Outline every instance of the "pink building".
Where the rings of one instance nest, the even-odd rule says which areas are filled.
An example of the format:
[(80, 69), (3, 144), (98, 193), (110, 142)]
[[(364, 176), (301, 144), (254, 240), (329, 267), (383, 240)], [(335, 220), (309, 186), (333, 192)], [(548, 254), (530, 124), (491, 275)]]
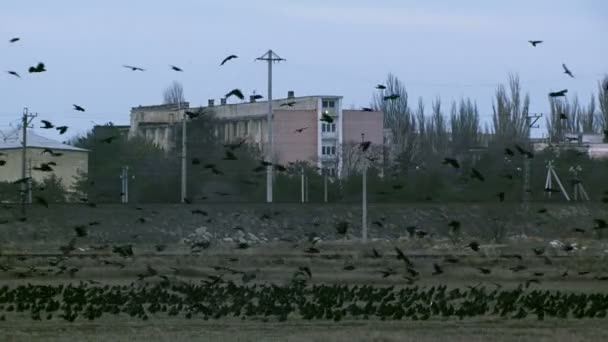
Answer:
[[(326, 169), (330, 175), (339, 175), (343, 165), (346, 146), (361, 142), (361, 133), (365, 134), (365, 140), (377, 146), (383, 146), (383, 116), (381, 112), (373, 112), (358, 110), (342, 110), (342, 96), (313, 96), (295, 97), (291, 90), (286, 98), (273, 100), (273, 136), (275, 161), (282, 164), (299, 161), (308, 161), (320, 168)], [(224, 138), (225, 142), (233, 142), (245, 138), (251, 145), (256, 145), (263, 151), (268, 147), (267, 113), (268, 109), (268, 101), (257, 101), (251, 97), (248, 102), (229, 104), (222, 98), (218, 106), (214, 100), (209, 100), (208, 106), (201, 109), (212, 110), (217, 118), (222, 119), (223, 124), (218, 135)], [(131, 112), (131, 133), (158, 138), (171, 137), (167, 132), (140, 133), (139, 128), (151, 127), (158, 131), (158, 124), (173, 124), (178, 116), (176, 108), (171, 106), (134, 107)], [(332, 123), (321, 121), (323, 113), (335, 119)], [(171, 149), (172, 143), (167, 140), (162, 146), (167, 150)], [(183, 108), (183, 110), (196, 110), (196, 108)]]

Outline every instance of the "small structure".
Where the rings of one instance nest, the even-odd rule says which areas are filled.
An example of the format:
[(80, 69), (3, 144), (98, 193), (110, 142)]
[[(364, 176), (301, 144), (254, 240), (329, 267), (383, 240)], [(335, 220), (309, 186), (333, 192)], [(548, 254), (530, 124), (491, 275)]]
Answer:
[[(40, 136), (28, 129), (27, 134), (26, 165), (26, 176), (40, 182), (49, 176), (54, 175), (59, 178), (66, 189), (71, 191), (75, 183), (77, 174), (88, 172), (88, 150), (75, 147), (50, 139)], [(3, 166), (0, 166), (0, 181), (5, 181), (12, 182), (22, 178), (22, 129), (18, 128), (10, 131), (0, 131), (0, 159), (5, 162)], [(38, 171), (33, 168), (49, 162), (53, 162), (57, 164), (52, 166), (53, 171), (47, 172)], [(54, 156), (47, 152), (43, 153), (46, 149), (50, 149), (56, 154), (62, 154)]]

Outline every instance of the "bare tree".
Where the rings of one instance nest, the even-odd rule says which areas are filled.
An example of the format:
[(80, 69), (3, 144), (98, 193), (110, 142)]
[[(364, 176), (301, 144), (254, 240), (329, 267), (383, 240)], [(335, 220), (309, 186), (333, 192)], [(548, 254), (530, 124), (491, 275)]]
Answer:
[(599, 122), (600, 117), (597, 116), (596, 110), (595, 97), (592, 95), (588, 106), (581, 108), (581, 112), (578, 116), (579, 121), (580, 121), (579, 125), (583, 133), (592, 134), (597, 133), (600, 127)]
[[(405, 87), (398, 78), (389, 73), (385, 85), (386, 89), (374, 94), (372, 109), (384, 112), (384, 121), (385, 127), (390, 129), (390, 135), (391, 139), (390, 144), (390, 159), (396, 159), (402, 168), (406, 168), (413, 162), (417, 155), (418, 151), (416, 144), (416, 120), (408, 104), (408, 94)], [(385, 100), (385, 96), (391, 95), (399, 95), (396, 99)]]
[(171, 104), (184, 103), (185, 101), (183, 86), (180, 82), (174, 81), (171, 85), (164, 90), (163, 97), (163, 104)]
[(601, 123), (601, 129), (603, 130), (605, 137), (604, 141), (608, 143), (608, 75), (606, 75), (600, 83), (599, 81), (598, 99), (600, 110), (601, 115), (600, 119)]
[(577, 97), (575, 97), (571, 104), (566, 98), (565, 100), (550, 98), (550, 115), (547, 119), (547, 129), (550, 141), (553, 142), (564, 142), (565, 134), (569, 133), (572, 134), (579, 133), (579, 114), (580, 110)]
[(495, 99), (493, 102), (493, 124), (494, 138), (498, 143), (515, 142), (519, 142), (527, 140), (529, 129), (527, 123), (527, 118), (529, 110), (530, 99), (528, 94), (525, 95), (522, 104), (519, 76), (511, 74), (509, 77), (509, 86), (510, 94), (508, 94), (505, 85), (500, 85), (496, 90)]
[(480, 144), (481, 138), (479, 122), (479, 112), (476, 104), (469, 99), (465, 100), (461, 99), (459, 106), (454, 102), (452, 106), (450, 123), (451, 127), (452, 144), (452, 153), (456, 155), (460, 155), (467, 152), (471, 148), (478, 147)]

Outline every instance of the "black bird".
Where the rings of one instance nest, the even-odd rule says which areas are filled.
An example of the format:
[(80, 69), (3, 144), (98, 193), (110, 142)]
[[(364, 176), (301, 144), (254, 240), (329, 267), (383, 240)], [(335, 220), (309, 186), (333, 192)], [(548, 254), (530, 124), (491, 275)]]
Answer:
[(540, 249), (532, 248), (533, 251), (536, 256), (541, 256), (545, 251), (545, 249), (544, 248)]
[(44, 126), (39, 127), (42, 129), (49, 129), (54, 128), (54, 125), (50, 122), (46, 120), (41, 120), (41, 122)]
[[(193, 166), (194, 165), (200, 165), (200, 159), (198, 158), (192, 158), (191, 162)], [(211, 168), (215, 167), (213, 166), (211, 167), (209, 168)]]
[(438, 275), (443, 273), (443, 272), (442, 268), (437, 264), (435, 263), (433, 264), (434, 270), (435, 271), (431, 274), (434, 275)]
[(509, 148), (505, 148), (504, 150), (506, 155), (510, 156), (514, 156), (514, 152), (510, 149)]
[(40, 154), (44, 154), (47, 153), (54, 157), (60, 157), (64, 154), (59, 152), (53, 152), (50, 148), (46, 148), (40, 152)]
[(362, 111), (368, 112), (372, 112), (373, 110), (372, 108), (364, 107), (363, 106)]
[(472, 172), (471, 176), (473, 179), (477, 179), (483, 182), (485, 179), (483, 175), (477, 170), (474, 168), (472, 168), (471, 172)]
[(20, 38), (16, 37), (11, 39), (10, 38), (9, 43), (14, 43), (20, 40)]
[(245, 99), (244, 98), (244, 96), (240, 89), (234, 89), (225, 95), (226, 100), (227, 99), (231, 96), (235, 96), (241, 100)]
[(301, 133), (305, 130), (309, 128), (307, 127), (304, 127), (296, 129), (295, 128), (294, 133)]
[(313, 254), (317, 254), (320, 253), (320, 250), (315, 247), (310, 247), (304, 250), (305, 253)]
[(182, 72), (184, 71), (180, 68), (174, 65), (170, 65), (171, 69), (178, 72)]
[(345, 221), (342, 221), (335, 224), (335, 226), (336, 232), (341, 235), (345, 235), (346, 234), (348, 229), (349, 223)]
[(67, 131), (68, 127), (69, 126), (58, 126), (54, 128), (59, 131), (60, 134), (64, 134)]
[(547, 209), (546, 208), (542, 208), (537, 211), (539, 213), (547, 213)]
[(399, 260), (403, 260), (407, 267), (409, 268), (413, 268), (414, 266), (410, 259), (397, 247), (395, 247), (395, 250), (397, 254), (397, 257), (395, 257)]
[(122, 257), (129, 257), (134, 255), (132, 247), (133, 246), (129, 244), (129, 245), (116, 246), (112, 248), (113, 253), (115, 253), (121, 256)]
[(44, 63), (41, 63), (41, 62), (36, 65), (38, 66), (32, 67), (31, 67), (28, 69), (29, 73), (38, 73), (45, 72), (46, 70)]
[(290, 102), (283, 103), (279, 106), (282, 107), (293, 107), (296, 103), (296, 101), (288, 101)]
[(258, 100), (263, 98), (263, 96), (259, 94), (256, 94), (251, 97), (255, 100)]
[(551, 92), (549, 93), (549, 97), (562, 97), (567, 95), (565, 94), (569, 91), (566, 89), (561, 90), (556, 92)]
[(13, 71), (7, 71), (8, 74), (15, 76), (19, 78), (21, 78), (21, 77), (17, 72)]
[(478, 242), (474, 241), (472, 241), (466, 246), (472, 249), (473, 251), (478, 252), (480, 250), (480, 246)]
[(303, 273), (306, 274), (310, 279), (312, 276), (312, 274), (311, 269), (307, 266), (299, 266), (298, 269), (298, 271)]
[(347, 271), (351, 271), (355, 269), (355, 266), (353, 265), (347, 265), (342, 268)]
[(500, 192), (497, 194), (497, 198), (498, 197), (500, 202), (504, 202), (505, 196), (505, 192)]
[(594, 219), (595, 225), (594, 229), (597, 230), (604, 229), (608, 228), (608, 224), (605, 220), (601, 219)]
[(567, 120), (568, 118), (566, 114), (562, 113), (560, 113), (559, 116), (560, 120)]
[(382, 90), (386, 89), (386, 86), (381, 84), (378, 84), (376, 87), (376, 89)]
[(41, 163), (40, 166), (33, 167), (34, 170), (42, 172), (52, 172), (53, 170), (53, 168), (51, 168), (50, 163)]
[(103, 139), (100, 139), (101, 142), (108, 143), (112, 143), (113, 139), (114, 140), (118, 138), (115, 136), (111, 136)]
[(34, 198), (34, 202), (37, 204), (41, 205), (47, 208), (49, 207), (48, 203), (46, 199), (40, 196), (35, 196)]
[(529, 43), (534, 47), (535, 47), (539, 44), (543, 43), (543, 41), (541, 40), (530, 40)]
[(478, 270), (483, 274), (489, 274), (491, 273), (491, 269), (481, 267), (477, 267)]
[(371, 145), (371, 141), (364, 141), (360, 143), (360, 147), (363, 152), (367, 151)]
[(444, 165), (449, 165), (455, 168), (460, 168), (460, 164), (459, 163), (456, 159), (450, 158), (444, 158), (444, 161), (441, 163)]
[(206, 114), (201, 110), (197, 111), (199, 112), (185, 111), (185, 113), (190, 120), (191, 118), (191, 120), (196, 118), (203, 114)]
[(224, 147), (228, 148), (228, 149), (233, 151), (243, 146), (247, 141), (247, 140), (248, 139), (244, 138), (235, 143), (229, 144), (225, 144)]
[(77, 237), (83, 237), (87, 236), (87, 231), (86, 226), (82, 225), (77, 225), (79, 226), (75, 226), (74, 229), (76, 233)]
[(571, 77), (572, 78), (574, 78), (574, 75), (572, 73), (563, 62), (562, 65), (562, 66), (564, 70), (564, 73)]
[(374, 248), (372, 248), (373, 258), (381, 258), (381, 256), (379, 252)]
[(133, 71), (145, 71), (145, 69), (139, 67), (126, 65), (123, 65), (124, 68), (127, 68), (132, 70)]
[(376, 220), (372, 222), (372, 225), (376, 225), (381, 228), (383, 227), (383, 223), (381, 221), (377, 220)]
[(448, 225), (451, 229), (451, 230), (455, 232), (459, 230), (461, 225), (459, 221), (453, 220), (449, 222)]
[(195, 209), (190, 211), (192, 212), (190, 213), (194, 214), (198, 214), (204, 216), (208, 216), (207, 212), (204, 211), (200, 209)]
[(574, 228), (573, 230), (574, 232), (583, 233), (584, 235), (585, 231), (586, 230), (579, 228)]
[(401, 96), (397, 94), (390, 94), (392, 95), (384, 96), (383, 98), (386, 102), (386, 100), (390, 100), (392, 101), (396, 100)]
[(161, 244), (157, 244), (156, 246), (155, 244), (155, 249), (157, 252), (161, 252), (165, 250), (166, 249), (166, 245)]
[(222, 159), (227, 160), (237, 160), (237, 158), (235, 154), (231, 151), (227, 150), (226, 152), (225, 150), (225, 157)]
[(74, 104), (73, 103), (74, 110), (78, 111), (85, 112), (85, 109), (82, 107), (78, 105)]
[(323, 113), (321, 118), (320, 121), (329, 123), (333, 123), (334, 121), (334, 119), (329, 115), (325, 113)]
[(524, 149), (520, 146), (519, 145), (515, 145), (515, 147), (517, 150), (521, 155), (525, 155), (529, 158), (532, 158), (533, 156), (534, 155), (530, 152)]
[(222, 66), (228, 61), (233, 59), (238, 58), (238, 56), (233, 54), (228, 56), (224, 59), (223, 59), (220, 65), (221, 66)]

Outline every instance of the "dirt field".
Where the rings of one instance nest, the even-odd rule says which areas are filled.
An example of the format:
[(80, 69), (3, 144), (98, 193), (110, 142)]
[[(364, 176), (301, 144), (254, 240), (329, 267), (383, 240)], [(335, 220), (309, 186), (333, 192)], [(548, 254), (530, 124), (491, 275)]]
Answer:
[[(461, 236), (450, 236), (440, 229), (428, 228), (431, 234), (422, 237), (410, 236), (403, 229), (397, 233), (392, 229), (387, 239), (363, 244), (351, 235), (336, 236), (331, 216), (324, 225), (297, 232), (291, 242), (275, 241), (270, 231), (280, 226), (266, 225), (267, 241), (249, 241), (248, 248), (239, 249), (232, 224), (216, 213), (213, 217), (216, 223), (231, 224), (222, 228), (230, 238), (218, 233), (219, 227), (209, 228), (215, 235), (208, 247), (195, 252), (181, 239), (193, 232), (202, 219), (183, 208), (190, 223), (171, 232), (170, 221), (177, 220), (175, 215), (159, 225), (130, 223), (139, 217), (164, 216), (162, 208), (124, 211), (120, 229), (110, 229), (108, 222), (119, 218), (91, 209), (92, 220), (99, 220), (102, 224), (88, 227), (89, 235), (75, 239), (71, 251), (65, 255), (59, 250), (74, 237), (74, 224), (84, 223), (83, 218), (69, 217), (67, 208), (48, 219), (37, 217), (25, 223), (12, 225), (3, 230), (0, 254), (0, 285), (9, 287), (70, 284), (94, 281), (90, 286), (156, 284), (164, 277), (169, 282), (199, 284), (219, 276), (224, 281), (250, 286), (257, 284), (285, 285), (292, 282), (298, 270), (307, 267), (312, 273), (307, 286), (326, 284), (368, 285), (380, 288), (393, 286), (397, 289), (415, 286), (422, 288), (445, 285), (451, 289), (486, 288), (490, 290), (516, 288), (525, 284), (527, 291), (555, 291), (592, 294), (608, 294), (608, 241), (598, 238), (588, 226), (585, 233), (573, 232), (577, 214), (550, 207), (545, 232), (530, 236), (510, 229), (499, 242), (481, 238), (466, 228)], [(27, 313), (8, 312), (5, 305), (0, 308), (2, 341), (318, 341), (552, 341), (608, 341), (608, 322), (606, 318), (564, 319), (547, 318), (541, 322), (532, 315), (520, 320), (489, 315), (463, 319), (432, 317), (426, 321), (363, 319), (346, 318), (338, 322), (323, 319), (307, 320), (292, 316), (283, 323), (272, 317), (264, 321), (258, 318), (225, 317), (207, 320), (196, 317), (190, 320), (153, 313), (146, 322), (137, 317), (105, 315), (92, 321), (80, 317), (71, 323), (56, 316), (49, 320), (34, 321)], [(122, 257), (113, 251), (113, 246), (132, 243), (133, 256)], [(397, 246), (414, 265), (408, 267), (397, 256)], [(158, 273), (141, 281), (138, 276), (146, 273), (149, 266)], [(479, 252), (466, 246), (473, 241), (480, 242)], [(430, 213), (412, 211), (421, 220)], [(587, 226), (592, 218), (577, 219)], [(316, 240), (310, 231), (326, 238)], [(413, 277), (408, 268), (414, 269), (419, 274)], [(442, 274), (436, 274), (435, 264), (441, 268)], [(375, 227), (374, 234), (380, 235), (381, 227)], [(569, 223), (558, 226), (560, 218)], [(162, 250), (157, 250), (159, 242), (165, 244)], [(39, 232), (34, 228), (38, 223), (43, 229)], [(395, 272), (385, 277), (387, 268)], [(233, 216), (228, 210), (223, 217)]]

